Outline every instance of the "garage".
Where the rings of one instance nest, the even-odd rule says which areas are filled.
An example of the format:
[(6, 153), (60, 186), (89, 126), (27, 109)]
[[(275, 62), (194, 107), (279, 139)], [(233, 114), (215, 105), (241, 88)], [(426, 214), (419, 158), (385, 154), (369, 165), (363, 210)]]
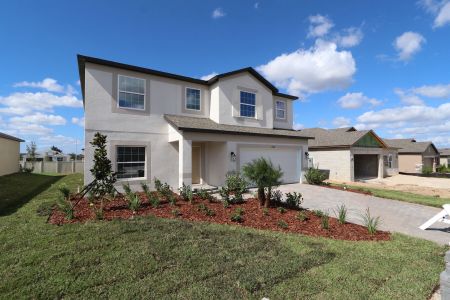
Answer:
[(264, 146), (254, 146), (252, 147), (241, 147), (238, 154), (239, 156), (239, 168), (241, 169), (245, 164), (261, 157), (271, 160), (275, 166), (280, 166), (283, 172), (282, 183), (296, 183), (300, 182), (301, 168), (301, 148), (297, 147), (290, 147), (274, 146), (270, 147)]
[(360, 154), (358, 155), (354, 155), (354, 175), (355, 179), (371, 178), (375, 178), (378, 177), (378, 155)]

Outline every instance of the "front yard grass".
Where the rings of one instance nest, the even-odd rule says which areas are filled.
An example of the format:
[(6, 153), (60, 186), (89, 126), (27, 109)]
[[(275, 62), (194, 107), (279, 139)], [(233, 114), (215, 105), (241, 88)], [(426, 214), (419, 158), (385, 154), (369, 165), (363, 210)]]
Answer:
[[(238, 298), (305, 299), (426, 299), (439, 281), (439, 274), (444, 268), (443, 256), (445, 248), (427, 241), (394, 234), (390, 242), (349, 242), (268, 231), (256, 230), (242, 227), (146, 217), (129, 220), (102, 221), (58, 226), (46, 223), (46, 217), (37, 216), (36, 211), (42, 203), (53, 202), (58, 194), (57, 184), (65, 183), (74, 190), (81, 182), (81, 175), (68, 175), (29, 201), (14, 213), (0, 218), (0, 299), (25, 298), (128, 298), (234, 299)], [(24, 185), (16, 185), (17, 190), (31, 188)], [(0, 189), (0, 199), (4, 197)]]
[(392, 199), (402, 201), (424, 205), (441, 208), (443, 204), (447, 204), (450, 203), (450, 199), (431, 196), (422, 195), (406, 192), (394, 190), (384, 189), (380, 189), (369, 187), (365, 187), (353, 185), (341, 184), (331, 183), (332, 186), (345, 187), (361, 191), (370, 192), (374, 196), (382, 198)]

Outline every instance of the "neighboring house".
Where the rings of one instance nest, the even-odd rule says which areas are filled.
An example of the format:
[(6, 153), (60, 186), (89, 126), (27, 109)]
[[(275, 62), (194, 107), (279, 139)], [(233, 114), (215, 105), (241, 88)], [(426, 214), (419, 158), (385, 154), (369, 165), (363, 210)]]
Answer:
[(118, 172), (119, 183), (126, 181), (135, 184), (150, 182), (155, 177), (174, 186), (197, 184), (219, 186), (224, 183), (226, 172), (240, 171), (243, 165), (259, 157), (266, 157), (283, 169), (283, 183), (301, 182), (302, 172), (308, 166), (304, 155), (308, 151), (307, 136), (301, 131), (293, 131), (293, 102), (297, 97), (280, 93), (276, 88), (251, 67), (217, 75), (207, 81), (85, 56), (78, 55), (78, 60), (80, 79), (83, 96), (85, 115), (85, 184), (93, 179), (89, 171), (93, 163), (93, 149), (90, 143), (97, 131), (108, 136), (108, 157), (112, 160), (114, 171)]
[(310, 166), (324, 171), (329, 172), (329, 179), (341, 181), (353, 181), (361, 179), (374, 178), (381, 178), (391, 175), (398, 174), (397, 159), (397, 149), (390, 147), (384, 143), (382, 139), (378, 137), (374, 131), (370, 130), (359, 131), (352, 127), (332, 129), (313, 128), (301, 130), (307, 135), (313, 136), (315, 138), (308, 141)]
[(0, 133), (0, 176), (14, 173), (19, 172), (20, 148), (20, 142), (24, 142), (24, 140), (2, 133)]
[[(69, 154), (64, 154), (57, 151), (54, 151), (50, 149), (45, 151), (39, 152), (37, 152), (35, 157), (35, 161), (44, 161), (53, 162), (60, 161), (64, 162), (72, 160), (71, 159)], [(22, 159), (20, 160), (29, 161), (30, 159), (27, 154), (22, 154)]]
[(418, 142), (414, 139), (383, 139), (389, 146), (398, 148), (399, 160), (399, 171), (405, 173), (421, 173), (423, 167), (431, 168), (434, 172), (436, 169), (436, 167), (439, 163), (439, 152), (432, 142), (428, 141), (422, 142)]
[(440, 159), (439, 165), (444, 165), (448, 167), (450, 166), (450, 148), (442, 148), (444, 149), (439, 149)]

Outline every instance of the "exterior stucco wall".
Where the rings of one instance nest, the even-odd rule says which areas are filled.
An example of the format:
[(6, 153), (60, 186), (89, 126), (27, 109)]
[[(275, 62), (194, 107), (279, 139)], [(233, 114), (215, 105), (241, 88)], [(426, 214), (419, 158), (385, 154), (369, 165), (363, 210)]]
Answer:
[(0, 176), (14, 173), (19, 172), (20, 148), (20, 142), (8, 139), (2, 138), (0, 136)]
[(312, 160), (313, 166), (322, 170), (329, 170), (330, 178), (331, 180), (346, 181), (353, 181), (352, 174), (353, 174), (351, 166), (351, 153), (349, 149), (344, 150), (335, 150), (309, 151), (309, 156)]
[(400, 172), (411, 173), (416, 173), (421, 171), (420, 168), (418, 170), (418, 166), (422, 164), (422, 155), (418, 154), (399, 154), (399, 170)]

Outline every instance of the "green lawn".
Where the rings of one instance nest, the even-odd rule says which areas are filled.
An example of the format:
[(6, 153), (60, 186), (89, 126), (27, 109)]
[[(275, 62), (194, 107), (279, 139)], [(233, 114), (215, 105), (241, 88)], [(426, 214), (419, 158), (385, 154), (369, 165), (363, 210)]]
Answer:
[(430, 196), (421, 195), (407, 192), (392, 190), (384, 189), (380, 189), (369, 187), (356, 186), (352, 185), (331, 183), (332, 186), (337, 186), (346, 187), (358, 190), (370, 192), (375, 196), (378, 197), (402, 201), (424, 205), (441, 208), (443, 204), (450, 203), (450, 199)]
[[(46, 224), (46, 217), (37, 216), (36, 210), (43, 203), (54, 201), (57, 194), (56, 185), (65, 182), (74, 189), (81, 181), (81, 175), (70, 175), (61, 179), (55, 184), (26, 203), (13, 213), (0, 217), (0, 299), (29, 298), (56, 298), (77, 299), (94, 298), (135, 299), (140, 298), (155, 299), (232, 299), (243, 298), (260, 299), (265, 296), (271, 299), (426, 299), (439, 281), (439, 273), (444, 269), (443, 256), (445, 249), (433, 243), (396, 234), (390, 242), (355, 242), (339, 241), (215, 224), (193, 223), (180, 220), (159, 219), (152, 217), (110, 222), (104, 221), (58, 226)], [(31, 186), (19, 183), (14, 187), (26, 195)], [(1, 184), (12, 178), (0, 177)], [(0, 199), (5, 197), (1, 188)], [(22, 201), (18, 191), (16, 199)]]

